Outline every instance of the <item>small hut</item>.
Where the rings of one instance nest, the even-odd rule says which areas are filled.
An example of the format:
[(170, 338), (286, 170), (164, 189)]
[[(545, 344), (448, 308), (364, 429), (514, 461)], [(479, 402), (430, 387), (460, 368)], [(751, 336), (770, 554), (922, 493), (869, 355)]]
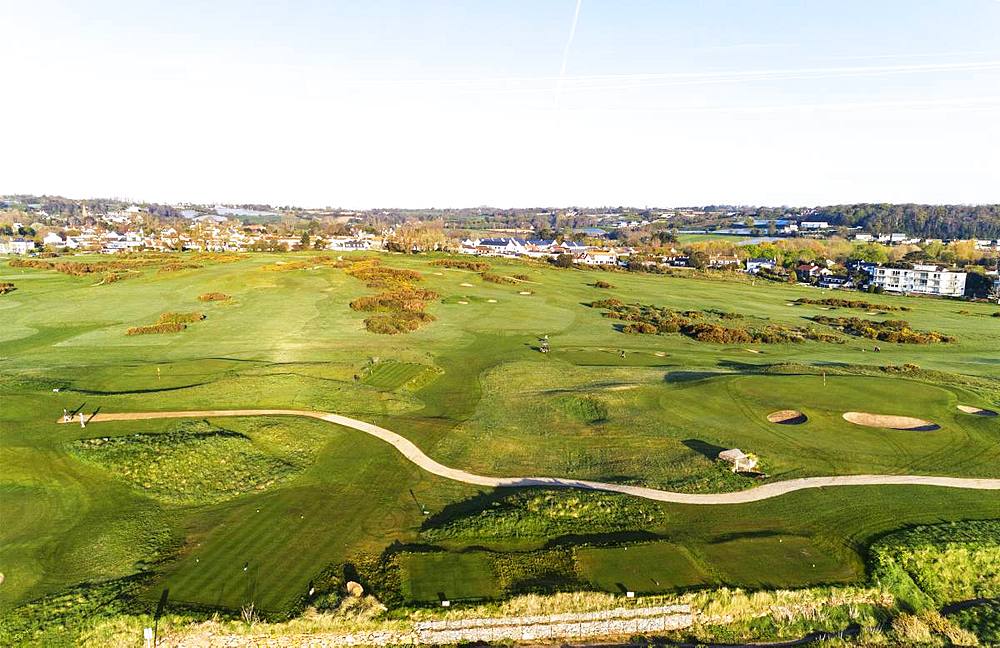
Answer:
[(733, 448), (719, 453), (718, 460), (732, 464), (732, 470), (734, 473), (739, 472), (748, 472), (752, 471), (757, 467), (758, 461), (756, 457), (747, 454), (737, 448)]

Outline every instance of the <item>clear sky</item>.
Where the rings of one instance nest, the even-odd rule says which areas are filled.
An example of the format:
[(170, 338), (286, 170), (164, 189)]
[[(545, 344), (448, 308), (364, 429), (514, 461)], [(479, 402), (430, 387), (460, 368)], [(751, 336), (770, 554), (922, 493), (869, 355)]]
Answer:
[(673, 205), (720, 203), (809, 205), (857, 201), (1000, 202), (1000, 0), (455, 0), (262, 1), (162, 0), (0, 0), (0, 190), (159, 201), (240, 202), (356, 207), (398, 206)]

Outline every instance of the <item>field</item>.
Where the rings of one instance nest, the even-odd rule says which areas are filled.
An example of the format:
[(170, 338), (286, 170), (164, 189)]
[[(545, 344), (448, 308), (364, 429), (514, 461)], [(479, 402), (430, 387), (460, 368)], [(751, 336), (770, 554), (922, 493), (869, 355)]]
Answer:
[[(938, 330), (957, 339), (949, 344), (875, 344), (823, 327), (843, 343), (714, 344), (676, 334), (628, 335), (588, 303), (610, 297), (679, 310), (717, 310), (788, 327), (808, 325), (807, 317), (858, 312), (793, 301), (821, 296), (817, 289), (773, 284), (572, 270), (491, 260), (498, 276), (528, 275), (516, 285), (492, 283), (473, 271), (430, 265), (431, 257), (384, 256), (383, 265), (420, 272), (419, 287), (441, 295), (425, 307), (436, 319), (407, 334), (370, 333), (349, 302), (377, 291), (333, 263), (318, 263), (308, 255), (261, 254), (165, 272), (143, 267), (141, 275), (112, 283), (0, 262), (0, 282), (14, 282), (18, 289), (0, 298), (0, 573), (0, 611), (73, 587), (144, 573), (141, 597), (155, 602), (167, 588), (170, 604), (235, 610), (252, 601), (264, 613), (277, 618), (298, 611), (323, 573), (353, 574), (387, 602), (494, 597), (547, 588), (664, 591), (729, 584), (763, 588), (863, 581), (867, 546), (882, 535), (918, 523), (1000, 518), (1000, 493), (914, 486), (830, 488), (799, 492), (747, 505), (696, 507), (559, 491), (492, 491), (432, 476), (377, 439), (327, 422), (289, 417), (181, 419), (57, 425), (65, 410), (71, 413), (268, 408), (323, 410), (369, 421), (401, 434), (442, 464), (490, 476), (534, 475), (584, 478), (690, 492), (732, 491), (753, 487), (754, 478), (735, 475), (714, 460), (719, 450), (736, 447), (758, 455), (767, 481), (842, 474), (914, 474), (1000, 478), (1000, 419), (961, 413), (958, 404), (997, 409), (1000, 402), (1000, 335), (989, 305), (879, 295), (872, 301), (912, 307), (904, 316), (917, 330)], [(846, 422), (845, 411), (919, 417), (940, 426), (934, 431), (871, 428)], [(162, 313), (196, 313), (207, 316), (179, 332), (126, 336), (127, 329), (156, 322)], [(769, 423), (769, 412), (797, 409), (808, 417), (800, 426)], [(227, 301), (198, 301), (213, 291), (233, 297)], [(596, 279), (608, 279), (614, 289), (593, 288)], [(552, 352), (537, 351), (546, 334)]]

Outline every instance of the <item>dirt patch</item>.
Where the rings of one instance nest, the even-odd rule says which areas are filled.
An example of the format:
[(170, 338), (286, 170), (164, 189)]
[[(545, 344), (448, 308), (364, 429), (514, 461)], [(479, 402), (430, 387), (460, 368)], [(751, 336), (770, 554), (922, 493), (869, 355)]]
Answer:
[(985, 417), (994, 417), (999, 416), (997, 412), (989, 409), (963, 405), (958, 405), (957, 409), (967, 414)]
[(620, 391), (636, 389), (640, 386), (636, 384), (623, 384), (619, 385), (615, 385), (604, 388), (609, 391)]
[(809, 418), (800, 411), (788, 409), (790, 410), (782, 410), (773, 412), (767, 415), (767, 420), (773, 423), (785, 425), (798, 425), (806, 422)]
[(858, 425), (899, 430), (916, 431), (933, 431), (941, 427), (930, 421), (912, 417), (874, 414), (861, 412), (845, 412), (842, 416), (847, 421)]

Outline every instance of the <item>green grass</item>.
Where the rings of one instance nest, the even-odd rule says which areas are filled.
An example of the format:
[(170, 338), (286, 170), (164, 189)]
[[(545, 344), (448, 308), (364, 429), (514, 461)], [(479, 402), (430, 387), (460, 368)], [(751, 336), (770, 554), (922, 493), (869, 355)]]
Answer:
[(443, 599), (452, 600), (487, 598), (494, 598), (500, 595), (500, 589), (492, 572), (490, 560), (486, 553), (430, 553), (404, 554), (399, 558), (403, 574), (402, 591), (405, 600), (422, 603), (435, 602)]
[[(699, 566), (680, 588), (728, 582), (799, 585), (864, 578), (863, 556), (869, 542), (907, 525), (1000, 517), (1000, 494), (910, 487), (816, 490), (740, 507), (686, 507), (578, 494), (530, 493), (544, 504), (531, 507), (426, 474), (379, 440), (320, 421), (287, 418), (209, 420), (238, 436), (173, 439), (171, 434), (196, 431), (192, 421), (139, 421), (80, 426), (54, 424), (64, 409), (92, 412), (227, 408), (299, 408), (332, 411), (381, 424), (409, 438), (437, 461), (491, 475), (556, 475), (644, 484), (692, 492), (740, 489), (753, 485), (713, 462), (718, 448), (737, 447), (760, 455), (771, 478), (868, 472), (1000, 476), (1000, 426), (996, 420), (960, 414), (957, 403), (996, 408), (1000, 396), (997, 333), (980, 318), (960, 315), (952, 301), (879, 296), (879, 302), (913, 308), (905, 315), (915, 328), (956, 336), (954, 345), (882, 345), (882, 353), (871, 353), (871, 342), (853, 338), (840, 345), (814, 343), (746, 347), (700, 343), (677, 335), (627, 336), (593, 308), (595, 272), (531, 266), (531, 298), (519, 296), (518, 287), (483, 282), (466, 271), (429, 266), (427, 257), (386, 256), (385, 265), (422, 272), (421, 286), (445, 297), (426, 308), (438, 319), (409, 334), (372, 335), (348, 302), (371, 291), (332, 264), (314, 264), (308, 255), (258, 255), (225, 264), (200, 258), (201, 267), (166, 273), (147, 271), (127, 281), (98, 285), (94, 278), (0, 265), (0, 279), (18, 285), (0, 304), (0, 520), (0, 611), (88, 582), (102, 582), (150, 570), (139, 597), (152, 602), (168, 587), (172, 603), (236, 609), (252, 600), (265, 614), (281, 616), (299, 608), (311, 581), (329, 567), (380, 554), (395, 543), (432, 543), (464, 557), (470, 547), (488, 547), (499, 592), (585, 586), (572, 552), (609, 551), (600, 582), (615, 584), (617, 545), (675, 547)], [(805, 287), (623, 273), (599, 274), (617, 287), (599, 295), (682, 310), (721, 310), (792, 328), (825, 311), (814, 305), (786, 305), (819, 292)], [(234, 298), (179, 335), (127, 337), (123, 330), (155, 321), (162, 312), (195, 313), (205, 292), (224, 292)], [(931, 434), (855, 427), (839, 418), (844, 409), (926, 417), (942, 427)], [(810, 420), (802, 426), (769, 425), (766, 413), (789, 408), (805, 411)], [(507, 277), (526, 271), (521, 263), (495, 259), (492, 271)], [(109, 449), (95, 448), (80, 460), (81, 439), (115, 438)], [(877, 365), (916, 363), (922, 371), (883, 373)], [(266, 264), (309, 261), (284, 272), (263, 271)], [(961, 308), (987, 317), (996, 306), (968, 303)], [(212, 460), (231, 455), (241, 468), (234, 474)], [(540, 336), (549, 335), (552, 353), (536, 351)], [(765, 541), (779, 535), (791, 544), (776, 549)], [(141, 481), (124, 476), (124, 468), (140, 470)], [(198, 483), (175, 491), (186, 474)], [(160, 473), (145, 487), (155, 461)], [(422, 588), (419, 575), (407, 587)]]
[(703, 569), (679, 546), (665, 542), (621, 547), (586, 547), (577, 550), (576, 557), (582, 578), (597, 589), (613, 592), (624, 590), (640, 593), (656, 593), (687, 589), (711, 582), (711, 576)]
[(700, 551), (706, 563), (721, 575), (722, 581), (730, 585), (754, 588), (780, 588), (793, 587), (800, 584), (805, 573), (812, 583), (830, 583), (849, 582), (858, 576), (857, 571), (839, 557), (812, 542), (809, 538), (785, 535), (767, 535), (759, 537), (745, 537), (701, 546)]

